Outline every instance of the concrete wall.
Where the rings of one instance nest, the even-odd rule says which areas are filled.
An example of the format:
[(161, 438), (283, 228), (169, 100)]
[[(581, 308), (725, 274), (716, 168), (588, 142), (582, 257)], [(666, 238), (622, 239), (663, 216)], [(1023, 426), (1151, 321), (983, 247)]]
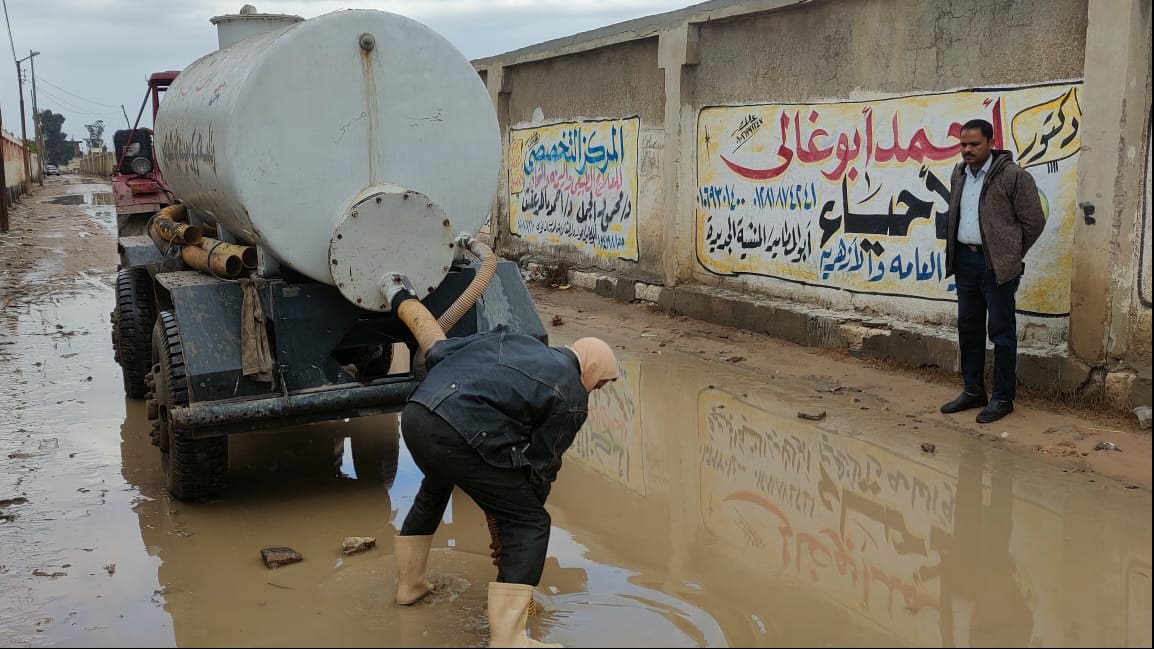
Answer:
[[(959, 159), (956, 131), (966, 120), (982, 116), (995, 124), (997, 144), (1036, 177), (1047, 216), (1047, 231), (1026, 259), (1027, 269), (1019, 295), (1019, 335), (1035, 355), (1071, 355), (1089, 368), (1136, 368), (1146, 383), (1129, 381), (1149, 403), (1150, 325), (1148, 183), (1150, 100), (1150, 0), (932, 0), (716, 0), (474, 62), (490, 89), (506, 138), (506, 166), (494, 211), (497, 248), (506, 255), (528, 253), (673, 289), (727, 292), (729, 302), (766, 300), (839, 314), (843, 324), (877, 320), (930, 329), (952, 341), (956, 309), (954, 283), (944, 274), (944, 224), (950, 172)], [(1104, 382), (1088, 370), (1079, 377), (1052, 380), (1067, 386)]]
[(1086, 74), (1084, 111), (1086, 122), (1078, 184), (1079, 217), (1076, 222), (1073, 273), (1071, 285), (1072, 305), (1069, 351), (1090, 364), (1107, 367), (1130, 366), (1140, 369), (1136, 381), (1122, 375), (1107, 384), (1107, 398), (1120, 405), (1129, 402), (1150, 403), (1150, 259), (1149, 186), (1151, 74), (1150, 36), (1151, 0), (1092, 0), (1089, 5), (1085, 65)]
[(1086, 22), (1086, 0), (1045, 0), (1014, 2), (872, 0), (844, 1), (813, 2), (762, 14), (701, 23), (699, 30), (700, 60), (692, 72), (698, 105), (839, 100), (879, 94), (905, 95), (914, 92), (1009, 84), (1018, 85), (1081, 78)]
[(82, 173), (97, 175), (103, 177), (110, 177), (115, 166), (116, 162), (115, 154), (111, 152), (106, 152), (102, 153), (89, 154), (77, 159), (73, 159), (73, 164), (77, 164)]
[[(1086, 27), (1086, 0), (1033, 3), (912, 3), (895, 0), (871, 0), (855, 2), (821, 2), (701, 24), (698, 30), (699, 61), (688, 76), (690, 110), (697, 112), (698, 191), (732, 193), (744, 206), (709, 199), (695, 219), (697, 264), (688, 264), (689, 280), (720, 286), (739, 283), (748, 290), (826, 306), (938, 324), (952, 323), (955, 313), (953, 283), (943, 275), (945, 190), (958, 155), (948, 136), (951, 126), (979, 116), (1005, 125), (1002, 147), (1015, 149), (1014, 121), (1024, 121), (1029, 108), (1067, 97), (1071, 112), (1076, 111), (1078, 84), (1031, 86), (1080, 79)], [(1061, 169), (1033, 168), (1051, 208), (1047, 235), (1028, 260), (1031, 270), (1019, 295), (1022, 337), (1053, 343), (1064, 339), (1069, 308), (1068, 292), (1078, 146), (1072, 142), (1062, 154), (1042, 159), (1047, 163), (1061, 158)], [(723, 167), (731, 163), (759, 170), (776, 169), (783, 160), (777, 144), (790, 147), (788, 168), (772, 180), (731, 173)], [(759, 240), (762, 230), (766, 238), (804, 239), (806, 250), (795, 255), (790, 244), (750, 246), (749, 235)], [(905, 141), (914, 157), (903, 163), (878, 157), (886, 145)], [(843, 134), (851, 149), (867, 149), (847, 164), (838, 164), (837, 140)], [(920, 131), (942, 154), (921, 160), (913, 143)], [(920, 215), (871, 234), (896, 205), (896, 211)], [(800, 189), (801, 199), (757, 204), (759, 194), (782, 197), (781, 190)], [(919, 211), (902, 198), (903, 191), (931, 204)], [(748, 141), (730, 136), (751, 116)], [(823, 231), (829, 216), (845, 219), (840, 229)], [(864, 227), (851, 226), (849, 212), (869, 217)], [(779, 119), (793, 116), (801, 120), (778, 131)], [(717, 246), (733, 232), (747, 241)], [(940, 181), (937, 197), (928, 181)], [(812, 162), (803, 161), (807, 144)]]
[[(2, 153), (5, 183), (4, 194), (10, 203), (22, 196), (29, 193), (31, 189), (28, 185), (24, 160), (24, 150), (18, 138), (4, 132), (2, 136)], [(33, 182), (39, 182), (41, 178), (41, 165), (39, 157), (34, 153), (29, 153), (29, 169), (31, 173)]]

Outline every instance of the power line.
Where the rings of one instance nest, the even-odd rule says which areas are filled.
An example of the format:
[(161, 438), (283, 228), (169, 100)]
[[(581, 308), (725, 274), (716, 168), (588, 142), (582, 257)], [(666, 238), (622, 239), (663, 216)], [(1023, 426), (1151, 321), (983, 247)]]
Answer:
[(9, 37), (13, 60), (15, 62), (17, 58), (14, 46), (14, 40), (12, 34), (10, 19), (9, 19), (6, 0), (3, 0), (3, 8)]
[[(106, 117), (114, 114), (113, 113), (97, 112), (87, 111), (77, 106), (71, 102), (52, 93), (41, 88), (38, 92), (51, 100), (62, 105), (71, 112), (77, 114), (90, 115), (94, 115)], [(41, 106), (42, 110), (45, 107)]]
[(111, 105), (106, 104), (89, 99), (72, 92), (46, 79), (42, 74), (38, 76), (38, 83), (45, 83), (50, 86), (73, 97), (98, 106), (114, 109), (119, 108), (119, 106)]
[[(53, 93), (44, 89), (40, 89), (39, 94), (63, 106), (73, 112), (84, 113), (84, 109), (77, 106), (64, 98), (57, 96)], [(41, 108), (45, 108), (42, 104)], [(43, 104), (45, 102), (39, 102)]]

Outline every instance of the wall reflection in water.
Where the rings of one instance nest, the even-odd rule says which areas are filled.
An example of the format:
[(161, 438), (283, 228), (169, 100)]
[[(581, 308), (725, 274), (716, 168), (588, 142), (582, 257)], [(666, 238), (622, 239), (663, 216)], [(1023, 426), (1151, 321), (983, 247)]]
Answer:
[[(549, 503), (555, 529), (541, 589), (546, 605), (530, 626), (546, 640), (584, 646), (717, 646), (818, 645), (904, 646), (1145, 645), (1150, 644), (1151, 594), (1150, 494), (1094, 485), (947, 430), (896, 428), (894, 416), (870, 410), (848, 422), (844, 414), (816, 423), (799, 420), (795, 413), (811, 394), (687, 361), (624, 359), (622, 379), (593, 395), (589, 420), (568, 454)], [(422, 477), (399, 444), (395, 416), (305, 428), (292, 435), (234, 437), (227, 497), (195, 505), (172, 502), (162, 493), (156, 449), (148, 444), (144, 414), (130, 401), (122, 445), (125, 477), (143, 496), (135, 508), (145, 545), (159, 560), (160, 599), (169, 613), (180, 645), (340, 643), (346, 645), (467, 645), (485, 642), (484, 584), (494, 578), (484, 517), (466, 498), (456, 496), (435, 540), (430, 570), (451, 577), (442, 597), (426, 608), (400, 609), (392, 604), (392, 538)], [(258, 548), (283, 543), (303, 552), (306, 562), (271, 573), (258, 563)], [(377, 536), (378, 551), (345, 559), (337, 552), (343, 536)], [(937, 454), (922, 454), (919, 442), (937, 441)]]
[(730, 644), (842, 644), (946, 646), (1141, 645), (1150, 644), (1151, 558), (1150, 495), (1093, 485), (952, 432), (941, 431), (937, 455), (920, 452), (921, 437), (877, 413), (852, 424), (800, 421), (798, 396), (747, 378), (717, 375), (705, 364), (626, 361), (624, 379), (594, 395), (590, 420), (570, 452), (552, 499), (554, 521), (587, 547), (583, 554), (594, 562), (631, 569), (630, 582), (654, 587), (692, 603), (717, 620)]

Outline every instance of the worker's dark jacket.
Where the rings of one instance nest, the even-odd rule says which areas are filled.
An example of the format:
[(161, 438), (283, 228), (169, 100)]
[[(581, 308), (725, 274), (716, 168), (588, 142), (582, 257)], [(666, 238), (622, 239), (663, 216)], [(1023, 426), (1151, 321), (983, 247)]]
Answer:
[(424, 406), (448, 422), (490, 465), (501, 468), (530, 467), (535, 488), (547, 490), (560, 468), (562, 454), (569, 448), (587, 416), (588, 393), (583, 386), (577, 357), (567, 348), (550, 347), (530, 336), (513, 333), (500, 326), (492, 331), (437, 342), (427, 355), (428, 375), (408, 399)]
[[(1009, 151), (995, 149), (991, 153), (993, 161), (985, 179), (979, 198), (979, 225), (987, 267), (994, 271), (996, 284), (1002, 285), (1020, 276), (1024, 270), (1023, 258), (1042, 234), (1045, 227), (1045, 218), (1036, 184), (1032, 175), (1015, 164)], [(954, 275), (957, 256), (955, 250), (958, 230), (962, 189), (966, 179), (964, 162), (957, 164), (951, 176), (951, 193), (948, 216), (948, 236), (946, 250), (946, 277)]]

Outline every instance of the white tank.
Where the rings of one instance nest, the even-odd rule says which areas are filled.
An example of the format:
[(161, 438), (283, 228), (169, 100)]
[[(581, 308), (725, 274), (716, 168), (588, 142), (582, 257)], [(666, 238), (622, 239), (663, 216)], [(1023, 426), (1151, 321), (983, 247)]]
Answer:
[(337, 286), (349, 300), (371, 310), (388, 310), (380, 289), (382, 277), (396, 272), (407, 276), (422, 297), (441, 282), (454, 255), (453, 238), (460, 233), (475, 234), (484, 223), (495, 193), (500, 157), (499, 128), (489, 94), (469, 61), (445, 39), (418, 22), (389, 12), (346, 9), (246, 38), (198, 60), (182, 72), (165, 95), (155, 122), (159, 166), (175, 195), (204, 220), (222, 225), (229, 233), (315, 281)]

